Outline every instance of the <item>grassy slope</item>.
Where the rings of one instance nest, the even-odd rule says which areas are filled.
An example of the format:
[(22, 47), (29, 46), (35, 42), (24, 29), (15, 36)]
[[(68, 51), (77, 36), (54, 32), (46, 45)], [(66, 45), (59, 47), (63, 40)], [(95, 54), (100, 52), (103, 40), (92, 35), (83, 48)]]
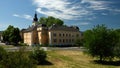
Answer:
[(0, 45), (1, 47), (6, 48), (12, 48), (16, 46), (11, 45)]
[(85, 55), (81, 52), (80, 51), (76, 51), (64, 50), (60, 50), (62, 51), (59, 50), (57, 51), (48, 51), (47, 54), (48, 52), (48, 56), (47, 60), (53, 64), (49, 65), (39, 65), (38, 68), (120, 68), (120, 66), (106, 65), (96, 64), (92, 62), (94, 60), (92, 58)]

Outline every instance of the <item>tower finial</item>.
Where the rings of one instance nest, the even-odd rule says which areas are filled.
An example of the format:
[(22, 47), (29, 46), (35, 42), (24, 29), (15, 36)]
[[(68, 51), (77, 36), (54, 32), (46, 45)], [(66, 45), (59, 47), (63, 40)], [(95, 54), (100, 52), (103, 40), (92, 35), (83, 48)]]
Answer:
[(32, 25), (34, 26), (38, 24), (37, 12), (35, 10), (35, 12)]
[(36, 10), (35, 13), (33, 21), (36, 22), (38, 21), (37, 14)]

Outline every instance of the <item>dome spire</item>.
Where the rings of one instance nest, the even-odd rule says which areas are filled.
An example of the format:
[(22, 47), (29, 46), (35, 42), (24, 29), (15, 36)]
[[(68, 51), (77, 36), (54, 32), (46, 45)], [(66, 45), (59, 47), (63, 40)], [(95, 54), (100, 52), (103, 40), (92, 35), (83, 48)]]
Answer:
[(38, 24), (37, 12), (35, 10), (35, 12), (32, 25), (34, 26)]
[(38, 21), (37, 14), (36, 10), (35, 12), (35, 14), (33, 20), (35, 22), (37, 22)]

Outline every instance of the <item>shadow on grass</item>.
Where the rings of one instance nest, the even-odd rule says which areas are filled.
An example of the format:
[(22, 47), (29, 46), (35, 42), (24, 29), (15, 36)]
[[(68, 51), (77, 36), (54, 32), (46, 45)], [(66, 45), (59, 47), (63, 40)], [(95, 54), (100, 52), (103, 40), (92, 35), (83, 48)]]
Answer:
[(104, 61), (94, 60), (93, 62), (97, 64), (107, 65), (120, 66), (120, 61)]
[(43, 62), (38, 64), (39, 65), (52, 65), (54, 64), (46, 60), (44, 61)]

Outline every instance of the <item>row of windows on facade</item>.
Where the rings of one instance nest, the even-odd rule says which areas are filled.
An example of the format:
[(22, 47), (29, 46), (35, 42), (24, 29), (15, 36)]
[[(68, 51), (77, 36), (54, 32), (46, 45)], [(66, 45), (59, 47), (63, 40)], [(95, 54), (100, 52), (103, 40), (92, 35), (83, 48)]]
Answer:
[(73, 39), (53, 39), (53, 42), (56, 43), (56, 42), (63, 43), (71, 43), (76, 41)]
[[(63, 34), (65, 33), (61, 34), (60, 32), (59, 36), (62, 37), (60, 36), (66, 37), (64, 36), (69, 37), (74, 37), (74, 35), (70, 34)], [(53, 36), (56, 37), (58, 35), (55, 33), (53, 33)], [(76, 34), (76, 37), (79, 37), (79, 34)]]

